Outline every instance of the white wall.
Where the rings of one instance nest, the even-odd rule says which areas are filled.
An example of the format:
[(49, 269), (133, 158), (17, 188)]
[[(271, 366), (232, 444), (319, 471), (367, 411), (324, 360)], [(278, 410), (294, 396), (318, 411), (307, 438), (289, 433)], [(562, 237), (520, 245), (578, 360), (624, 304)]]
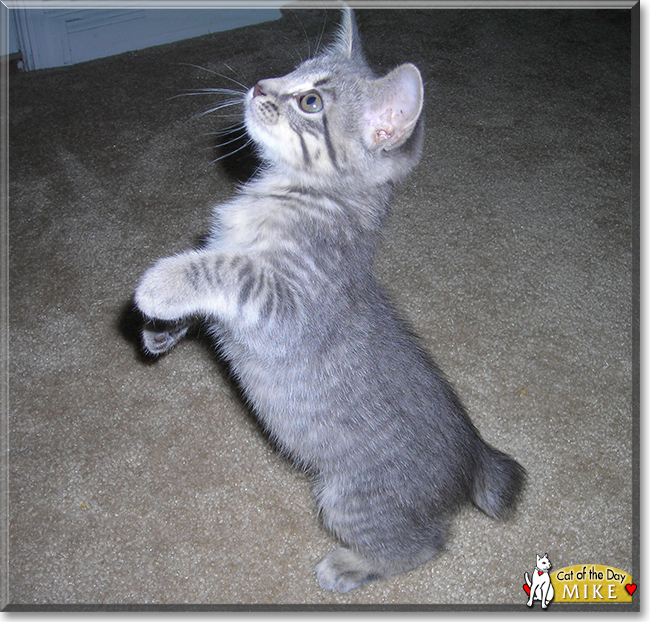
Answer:
[(12, 22), (26, 69), (30, 70), (67, 65), (216, 32), (281, 18), (280, 9), (136, 9), (124, 7), (115, 9), (14, 9), (10, 11)]
[(13, 11), (9, 11), (9, 40), (8, 53), (10, 54), (17, 53), (19, 50), (18, 39), (15, 21), (15, 16), (13, 15)]

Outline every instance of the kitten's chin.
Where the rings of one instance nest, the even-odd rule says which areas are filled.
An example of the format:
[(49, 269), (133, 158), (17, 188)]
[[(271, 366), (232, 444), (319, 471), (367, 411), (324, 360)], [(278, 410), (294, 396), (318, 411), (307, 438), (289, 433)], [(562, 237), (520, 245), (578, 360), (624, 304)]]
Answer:
[(248, 111), (245, 118), (245, 124), (246, 130), (256, 149), (258, 156), (267, 164), (277, 164), (277, 155), (274, 149), (269, 146), (269, 143), (272, 143), (271, 137), (265, 136), (266, 132), (252, 119)]

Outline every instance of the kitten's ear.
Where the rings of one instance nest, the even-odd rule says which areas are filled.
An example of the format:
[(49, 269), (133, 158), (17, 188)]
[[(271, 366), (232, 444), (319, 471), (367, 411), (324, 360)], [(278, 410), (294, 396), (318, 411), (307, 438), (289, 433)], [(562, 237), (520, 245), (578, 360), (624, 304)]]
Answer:
[(421, 114), (423, 103), (423, 84), (419, 70), (413, 64), (404, 64), (391, 72), (386, 76), (372, 83), (371, 98), (364, 115), (366, 124), (365, 133), (366, 144), (369, 148), (390, 150), (404, 143), (411, 134)]
[(350, 7), (346, 7), (341, 10), (342, 18), (332, 51), (346, 58), (351, 58), (356, 57), (363, 61), (364, 57), (354, 15), (353, 11)]

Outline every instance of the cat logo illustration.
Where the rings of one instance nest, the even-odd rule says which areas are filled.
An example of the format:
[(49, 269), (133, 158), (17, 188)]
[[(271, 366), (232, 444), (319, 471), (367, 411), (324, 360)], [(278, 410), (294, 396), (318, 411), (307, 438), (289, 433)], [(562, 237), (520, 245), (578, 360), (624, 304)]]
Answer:
[(525, 578), (526, 583), (523, 587), (529, 597), (527, 603), (527, 607), (532, 607), (535, 600), (540, 600), (542, 609), (546, 609), (548, 605), (553, 599), (555, 593), (549, 572), (552, 566), (546, 552), (541, 558), (538, 554), (536, 567), (532, 574), (532, 581), (526, 571)]

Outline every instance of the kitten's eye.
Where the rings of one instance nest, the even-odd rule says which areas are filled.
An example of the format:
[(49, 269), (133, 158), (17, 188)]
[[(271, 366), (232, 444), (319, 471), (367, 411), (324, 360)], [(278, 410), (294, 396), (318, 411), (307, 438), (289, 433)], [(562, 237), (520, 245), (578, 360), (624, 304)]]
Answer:
[(323, 108), (323, 103), (322, 99), (319, 94), (315, 91), (311, 91), (307, 93), (298, 97), (298, 102), (300, 107), (304, 112), (311, 113), (315, 113), (320, 112)]

